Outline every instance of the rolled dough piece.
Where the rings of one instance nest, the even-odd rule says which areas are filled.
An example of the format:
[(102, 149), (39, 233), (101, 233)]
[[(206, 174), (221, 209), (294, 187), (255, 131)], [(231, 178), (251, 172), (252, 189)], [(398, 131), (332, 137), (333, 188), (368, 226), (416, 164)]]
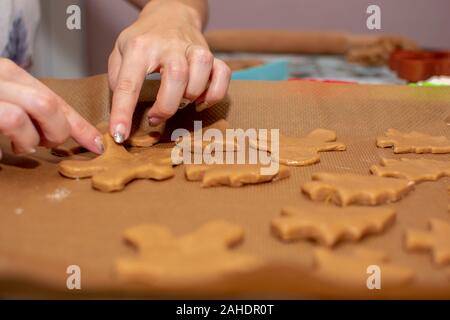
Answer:
[(105, 146), (105, 150), (103, 154), (92, 160), (83, 161), (81, 160), (69, 160), (61, 161), (59, 165), (59, 172), (64, 176), (70, 178), (85, 178), (92, 177), (92, 186), (96, 189), (106, 192), (122, 190), (128, 182), (137, 179), (143, 179), (164, 180), (173, 176), (174, 172), (172, 165), (170, 149), (161, 149), (151, 148), (138, 153), (130, 153), (122, 146), (115, 143), (108, 133), (103, 135), (103, 142)]
[(315, 275), (326, 283), (337, 285), (341, 285), (345, 288), (360, 289), (366, 291), (368, 290), (367, 284), (369, 275), (368, 271), (370, 266), (377, 266), (381, 272), (381, 289), (388, 289), (393, 287), (409, 285), (415, 277), (415, 272), (406, 267), (395, 265), (388, 262), (387, 256), (383, 252), (369, 249), (361, 248), (353, 250), (350, 254), (342, 254), (326, 249), (321, 248), (315, 250), (315, 262), (316, 268)]
[(441, 161), (429, 159), (411, 159), (403, 158), (399, 160), (393, 159), (381, 158), (381, 166), (373, 165), (369, 170), (375, 175), (383, 177), (403, 178), (414, 182), (429, 181), (433, 181), (445, 176), (450, 176), (450, 161)]
[(253, 270), (261, 265), (261, 260), (252, 256), (231, 251), (230, 248), (241, 242), (244, 236), (244, 231), (240, 226), (223, 221), (212, 221), (202, 226), (193, 232), (176, 238), (167, 228), (157, 225), (141, 225), (125, 230), (123, 239), (138, 249), (138, 256), (133, 258), (119, 258), (115, 266), (119, 277), (124, 280), (143, 283), (153, 286), (170, 286), (199, 285), (221, 279), (229, 275)]
[(434, 263), (441, 266), (450, 265), (450, 224), (442, 220), (436, 219), (430, 219), (430, 231), (425, 232), (423, 231), (407, 230), (405, 237), (406, 248), (413, 251), (422, 250), (431, 251)]
[(262, 167), (261, 165), (246, 164), (223, 164), (201, 165), (197, 165), (185, 165), (185, 175), (187, 180), (192, 181), (202, 181), (202, 187), (210, 187), (222, 185), (233, 187), (241, 187), (248, 184), (256, 184), (284, 179), (290, 176), (290, 171), (286, 166), (280, 165), (278, 172), (270, 175), (262, 175), (260, 171)]
[(413, 189), (414, 183), (406, 179), (401, 179), (387, 178), (367, 175), (347, 174), (342, 174), (319, 172), (312, 175), (313, 180), (302, 185), (302, 191), (315, 201), (330, 201), (338, 205), (344, 206), (352, 204), (369, 205), (377, 205), (397, 201)]
[(327, 205), (317, 205), (313, 206), (291, 207), (282, 208), (281, 216), (272, 220), (271, 227), (274, 234), (283, 241), (290, 241), (306, 239), (312, 239), (325, 246), (332, 247), (341, 241), (349, 241), (354, 242), (358, 241), (367, 235), (381, 233), (390, 225), (394, 222), (396, 214), (394, 208), (379, 208), (353, 207), (343, 208)]
[[(318, 152), (329, 151), (341, 151), (346, 150), (346, 145), (342, 143), (336, 142), (337, 138), (334, 131), (323, 129), (315, 129), (306, 136), (301, 138), (280, 135), (279, 144), (279, 160), (274, 157), (274, 161), (278, 160), (282, 164), (290, 166), (307, 166), (319, 162), (320, 158)], [(268, 139), (259, 139), (256, 141), (250, 141), (250, 146), (255, 149), (267, 151), (272, 153), (272, 142)]]
[(414, 131), (407, 133), (402, 132), (395, 129), (388, 129), (384, 136), (377, 137), (377, 146), (382, 148), (393, 147), (394, 153), (419, 153), (417, 154), (426, 153), (450, 153), (450, 141), (447, 137), (441, 136), (434, 136)]

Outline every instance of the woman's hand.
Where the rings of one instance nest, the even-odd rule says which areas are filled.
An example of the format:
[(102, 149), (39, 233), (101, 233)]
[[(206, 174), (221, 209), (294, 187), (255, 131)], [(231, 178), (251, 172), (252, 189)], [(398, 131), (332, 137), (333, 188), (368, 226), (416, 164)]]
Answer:
[(37, 145), (51, 147), (62, 143), (70, 136), (83, 146), (92, 151), (98, 153), (102, 153), (102, 145), (100, 133), (76, 112), (60, 97), (9, 59), (0, 58), (0, 134), (7, 136), (12, 142), (13, 151), (18, 154), (33, 153)]
[(157, 125), (174, 115), (179, 107), (195, 101), (199, 110), (213, 105), (223, 99), (227, 91), (231, 72), (225, 63), (213, 57), (201, 32), (202, 26), (202, 18), (200, 13), (184, 1), (172, 0), (153, 0), (144, 8), (136, 22), (122, 32), (118, 38), (109, 59), (109, 78), (111, 89), (114, 90), (110, 123), (110, 131), (116, 142), (120, 143), (129, 137), (132, 116), (136, 105), (143, 82), (147, 74), (157, 71), (161, 72), (162, 77), (161, 84), (155, 103), (148, 114), (150, 124)]

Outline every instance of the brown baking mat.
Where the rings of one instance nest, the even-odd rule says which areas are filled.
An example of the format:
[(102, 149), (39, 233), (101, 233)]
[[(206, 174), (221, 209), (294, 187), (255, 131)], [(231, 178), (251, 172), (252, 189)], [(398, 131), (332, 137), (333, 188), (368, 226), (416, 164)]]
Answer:
[[(412, 285), (394, 290), (353, 290), (331, 283), (323, 282), (311, 275), (314, 266), (312, 252), (318, 245), (307, 241), (285, 244), (270, 235), (269, 224), (285, 205), (300, 206), (310, 201), (300, 193), (300, 187), (315, 171), (349, 172), (367, 174), (370, 166), (379, 163), (380, 157), (420, 157), (416, 155), (393, 155), (392, 150), (375, 148), (375, 138), (389, 128), (420, 131), (450, 137), (450, 129), (443, 120), (450, 114), (450, 90), (446, 88), (414, 88), (410, 87), (325, 84), (310, 82), (256, 82), (236, 81), (231, 83), (228, 98), (218, 106), (198, 114), (189, 108), (180, 111), (167, 127), (190, 126), (193, 119), (202, 119), (208, 124), (219, 118), (226, 118), (233, 128), (280, 128), (281, 132), (290, 135), (301, 136), (318, 127), (336, 130), (339, 140), (347, 144), (347, 152), (322, 152), (320, 163), (312, 166), (291, 168), (292, 177), (278, 182), (235, 189), (224, 187), (202, 189), (199, 183), (185, 181), (182, 166), (176, 167), (176, 177), (164, 182), (144, 181), (132, 182), (124, 191), (117, 193), (104, 193), (92, 190), (90, 180), (72, 180), (63, 178), (58, 174), (56, 164), (62, 159), (50, 155), (49, 150), (41, 149), (32, 157), (18, 157), (9, 153), (6, 141), (0, 142), (5, 154), (0, 164), (0, 295), (5, 296), (124, 297), (231, 297), (341, 297), (450, 298), (450, 277), (447, 269), (434, 266), (428, 253), (407, 253), (403, 247), (403, 232), (407, 228), (427, 229), (429, 218), (440, 218), (450, 223), (448, 186), (450, 179), (421, 183), (403, 200), (392, 205), (397, 209), (397, 222), (381, 235), (369, 236), (357, 244), (345, 243), (337, 246), (336, 252), (347, 252), (358, 246), (385, 250), (393, 263), (411, 268), (417, 273)], [(163, 224), (178, 234), (191, 231), (202, 224), (217, 218), (244, 226), (245, 242), (234, 250), (264, 257), (269, 261), (267, 266), (258, 271), (234, 275), (213, 284), (186, 288), (161, 288), (120, 283), (114, 273), (115, 258), (136, 254), (122, 241), (121, 232), (125, 228), (145, 223)], [(45, 80), (47, 84), (94, 123), (107, 118), (110, 96), (105, 75), (79, 80)], [(66, 267), (75, 264), (82, 269), (82, 290), (74, 292), (66, 289)], [(158, 82), (146, 82), (140, 100), (150, 101), (155, 98)], [(426, 158), (450, 160), (450, 155), (421, 155)], [(70, 192), (61, 199), (55, 197), (62, 190)]]

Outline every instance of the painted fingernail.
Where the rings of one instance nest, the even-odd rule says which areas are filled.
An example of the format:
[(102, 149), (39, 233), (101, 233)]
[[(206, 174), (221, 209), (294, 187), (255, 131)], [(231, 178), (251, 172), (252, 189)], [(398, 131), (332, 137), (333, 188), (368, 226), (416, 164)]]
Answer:
[(150, 116), (149, 121), (150, 126), (159, 126), (157, 125), (161, 124), (162, 120), (160, 118), (156, 117), (151, 117)]
[(118, 144), (120, 144), (124, 142), (125, 138), (125, 127), (123, 124), (120, 124), (116, 125), (113, 136), (114, 141)]
[(209, 106), (208, 102), (204, 101), (206, 102), (198, 103), (196, 106), (196, 111), (199, 112), (200, 112), (208, 108)]
[(179, 109), (183, 109), (189, 105), (189, 104), (193, 102), (187, 99), (183, 98), (181, 101), (180, 106), (179, 104)]
[(36, 149), (35, 148), (31, 148), (29, 149), (23, 149), (19, 151), (16, 151), (16, 154), (23, 156), (36, 153)]
[(101, 136), (97, 136), (94, 140), (94, 142), (97, 148), (97, 150), (101, 155), (104, 151), (104, 147)]

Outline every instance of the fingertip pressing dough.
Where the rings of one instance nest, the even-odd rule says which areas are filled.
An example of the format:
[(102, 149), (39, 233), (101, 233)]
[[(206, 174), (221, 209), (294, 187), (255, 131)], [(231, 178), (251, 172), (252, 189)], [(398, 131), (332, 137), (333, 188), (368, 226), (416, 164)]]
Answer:
[(433, 181), (445, 176), (450, 176), (450, 161), (443, 161), (428, 159), (409, 159), (403, 158), (399, 160), (393, 159), (381, 158), (381, 166), (373, 165), (369, 170), (375, 175), (382, 177), (389, 177), (407, 179), (414, 182), (429, 181)]
[(241, 187), (248, 184), (256, 184), (280, 180), (290, 176), (290, 171), (286, 166), (280, 165), (278, 172), (271, 174), (261, 174), (261, 169), (264, 168), (260, 165), (246, 164), (215, 164), (209, 165), (203, 164), (197, 165), (185, 165), (185, 176), (188, 181), (202, 181), (202, 187), (224, 186), (237, 187)]
[(100, 191), (109, 192), (122, 190), (128, 182), (137, 179), (143, 179), (164, 180), (174, 176), (169, 150), (164, 150), (151, 148), (138, 153), (130, 153), (122, 146), (115, 143), (109, 134), (103, 134), (103, 141), (105, 149), (103, 154), (92, 160), (83, 161), (81, 160), (66, 160), (59, 163), (58, 170), (64, 176), (70, 178), (85, 178), (92, 177), (92, 186)]
[[(300, 138), (280, 135), (279, 144), (279, 157), (274, 157), (273, 161), (278, 161), (282, 164), (290, 166), (305, 166), (320, 162), (319, 152), (328, 151), (341, 151), (346, 150), (346, 145), (340, 142), (337, 142), (337, 137), (334, 131), (323, 129), (316, 129), (304, 137)], [(251, 139), (250, 146), (255, 149), (266, 151), (273, 153), (272, 147), (270, 139), (259, 139), (255, 141)]]
[[(148, 147), (152, 146), (160, 141), (162, 132), (164, 130), (165, 124), (163, 124), (157, 127), (151, 127), (147, 124), (137, 129), (132, 131), (129, 138), (124, 142), (124, 145), (135, 147)], [(76, 155), (83, 152), (87, 150), (81, 146), (74, 140), (71, 138), (62, 144), (51, 149), (52, 154), (62, 157), (67, 157)], [(109, 132), (109, 123), (104, 121), (97, 124), (96, 127), (103, 136)]]
[(229, 275), (251, 271), (260, 266), (262, 262), (257, 258), (249, 255), (233, 252), (230, 248), (242, 242), (244, 235), (244, 231), (240, 226), (223, 221), (212, 221), (192, 232), (181, 236), (175, 236), (165, 227), (151, 224), (138, 226), (125, 230), (123, 239), (138, 249), (138, 256), (131, 258), (118, 258), (116, 265), (116, 270), (119, 277), (124, 280), (138, 282), (154, 286), (170, 286), (197, 285), (223, 278)]
[(405, 245), (408, 250), (416, 251), (420, 250), (431, 251), (434, 263), (441, 266), (450, 265), (450, 224), (442, 220), (436, 219), (430, 219), (430, 230), (428, 231), (407, 230), (405, 237)]
[(395, 129), (388, 129), (385, 134), (385, 136), (381, 136), (377, 138), (377, 146), (382, 148), (393, 147), (394, 153), (419, 153), (417, 154), (426, 153), (450, 153), (450, 140), (444, 136), (434, 136), (414, 131), (407, 133), (399, 131)]
[(388, 289), (393, 287), (404, 286), (410, 284), (414, 280), (415, 272), (409, 268), (389, 263), (387, 256), (381, 251), (362, 248), (356, 249), (352, 252), (348, 254), (337, 253), (331, 250), (321, 248), (315, 250), (315, 275), (322, 280), (329, 284), (341, 285), (345, 288), (358, 289), (368, 291), (368, 285), (369, 277), (375, 270), (379, 268), (381, 280), (381, 289)]
[(352, 207), (344, 208), (327, 205), (312, 205), (299, 207), (287, 207), (282, 209), (280, 217), (273, 219), (271, 224), (272, 232), (280, 239), (284, 241), (292, 241), (306, 239), (312, 239), (316, 241), (320, 244), (329, 247), (334, 247), (338, 242), (345, 241), (356, 242), (368, 235), (375, 234), (383, 232), (386, 228), (394, 222), (396, 214), (394, 208), (380, 208)]
[[(128, 139), (124, 143), (125, 145), (133, 147), (148, 147), (152, 146), (160, 141), (162, 132), (163, 132), (165, 127), (165, 122), (159, 126), (155, 127), (151, 127), (147, 119), (144, 116), (137, 128), (133, 128)], [(109, 133), (109, 123), (104, 121), (96, 125), (97, 129), (103, 134)]]
[(398, 179), (381, 177), (366, 175), (329, 173), (322, 172), (312, 174), (313, 180), (302, 185), (302, 191), (313, 200), (318, 201), (330, 201), (338, 205), (343, 206), (352, 204), (367, 205), (377, 205), (397, 201), (412, 190), (414, 183), (406, 179)]

